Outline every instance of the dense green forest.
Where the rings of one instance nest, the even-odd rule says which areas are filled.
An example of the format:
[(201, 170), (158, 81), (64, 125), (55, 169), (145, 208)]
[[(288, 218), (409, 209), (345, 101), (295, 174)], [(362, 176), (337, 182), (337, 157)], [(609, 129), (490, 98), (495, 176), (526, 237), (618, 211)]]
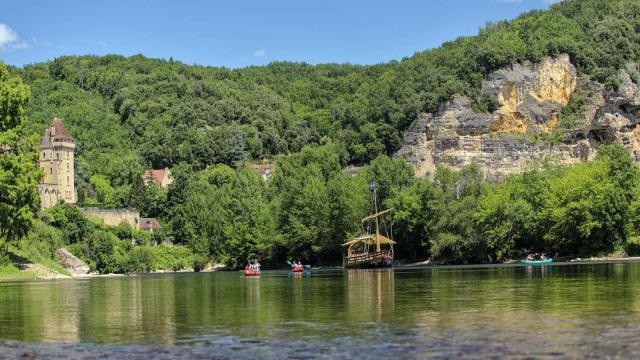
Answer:
[[(469, 96), (478, 112), (494, 110), (495, 102), (481, 93), (481, 83), (489, 73), (509, 64), (567, 53), (581, 76), (601, 82), (611, 89), (619, 87), (617, 70), (640, 57), (640, 3), (634, 0), (568, 0), (551, 6), (549, 11), (531, 11), (514, 20), (487, 24), (476, 36), (464, 37), (398, 61), (370, 66), (276, 62), (267, 66), (236, 69), (205, 67), (137, 56), (70, 56), (14, 69), (0, 78), (4, 87), (20, 87), (29, 100), (16, 100), (15, 106), (1, 105), (1, 132), (11, 132), (13, 118), (22, 118), (21, 133), (39, 135), (54, 116), (60, 117), (77, 141), (76, 183), (81, 206), (135, 207), (145, 216), (159, 218), (165, 229), (162, 235), (187, 246), (192, 262), (220, 261), (236, 267), (251, 257), (258, 257), (276, 267), (292, 256), (316, 263), (339, 263), (341, 242), (358, 232), (359, 219), (371, 209), (368, 181), (375, 177), (384, 204), (393, 208), (399, 259), (412, 260), (430, 257), (448, 263), (492, 262), (537, 250), (563, 256), (584, 256), (627, 250), (636, 237), (638, 169), (620, 147), (606, 148), (596, 161), (567, 168), (547, 164), (499, 184), (486, 183), (476, 165), (457, 172), (440, 167), (432, 180), (417, 179), (405, 161), (389, 157), (400, 147), (402, 134), (421, 113), (432, 112), (455, 93)], [(1, 224), (21, 230), (3, 236), (14, 244), (25, 238), (33, 218), (37, 218), (36, 231), (55, 231), (61, 244), (68, 244), (100, 271), (130, 271), (127, 256), (136, 249), (136, 258), (149, 258), (150, 248), (132, 249), (130, 237), (141, 237), (140, 244), (153, 242), (141, 234), (79, 222), (68, 206), (38, 215), (32, 207), (24, 209), (22, 223), (9, 219), (8, 212), (16, 199), (0, 193)], [(140, 173), (149, 168), (171, 168), (177, 182), (167, 190), (143, 186)], [(277, 162), (276, 174), (266, 183), (244, 164), (266, 160)], [(340, 170), (351, 163), (365, 166), (355, 178)], [(109, 264), (97, 258), (102, 255), (120, 260)]]

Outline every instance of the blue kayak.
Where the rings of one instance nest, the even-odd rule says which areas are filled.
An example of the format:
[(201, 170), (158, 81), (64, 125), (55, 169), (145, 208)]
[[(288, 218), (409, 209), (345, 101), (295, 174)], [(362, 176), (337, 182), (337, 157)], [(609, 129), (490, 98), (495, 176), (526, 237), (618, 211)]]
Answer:
[(542, 265), (551, 264), (553, 261), (552, 257), (547, 259), (543, 260), (520, 260), (521, 265), (522, 264), (529, 265)]

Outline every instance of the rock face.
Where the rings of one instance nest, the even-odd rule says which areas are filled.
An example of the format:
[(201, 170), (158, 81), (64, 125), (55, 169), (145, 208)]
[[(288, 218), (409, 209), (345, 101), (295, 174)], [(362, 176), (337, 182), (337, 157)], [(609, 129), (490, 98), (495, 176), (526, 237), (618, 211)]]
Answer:
[[(618, 92), (607, 92), (602, 85), (578, 77), (575, 68), (566, 54), (555, 58), (547, 58), (536, 64), (527, 63), (514, 65), (491, 74), (484, 83), (483, 91), (497, 103), (497, 110), (492, 113), (478, 113), (473, 111), (469, 99), (456, 95), (449, 101), (440, 105), (437, 113), (421, 115), (405, 135), (404, 144), (397, 154), (405, 158), (415, 166), (417, 174), (421, 176), (430, 174), (441, 164), (457, 169), (472, 162), (478, 163), (485, 171), (489, 178), (499, 179), (508, 174), (520, 172), (530, 167), (533, 162), (550, 158), (561, 163), (575, 163), (593, 158), (600, 144), (619, 141), (640, 159), (640, 90), (637, 83), (640, 79), (637, 65), (631, 64), (619, 73), (622, 86)], [(581, 113), (574, 115), (571, 125), (560, 133), (563, 138), (561, 142), (553, 144), (538, 140), (556, 129), (561, 118), (560, 112), (578, 89), (587, 95)]]
[(64, 248), (61, 248), (56, 251), (56, 255), (60, 264), (73, 275), (85, 275), (89, 273), (90, 269), (88, 265)]

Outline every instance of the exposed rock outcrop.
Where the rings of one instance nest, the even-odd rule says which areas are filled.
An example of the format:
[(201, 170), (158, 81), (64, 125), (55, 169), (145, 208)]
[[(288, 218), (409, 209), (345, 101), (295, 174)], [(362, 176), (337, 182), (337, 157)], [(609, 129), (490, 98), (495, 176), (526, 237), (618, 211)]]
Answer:
[(68, 271), (73, 275), (85, 275), (89, 273), (90, 269), (88, 265), (64, 248), (61, 248), (56, 251), (56, 255), (60, 264)]
[[(483, 91), (497, 102), (498, 109), (492, 113), (478, 113), (473, 111), (469, 99), (456, 95), (448, 102), (441, 104), (437, 112), (420, 116), (405, 136), (404, 145), (398, 153), (415, 166), (417, 174), (423, 176), (431, 173), (441, 164), (457, 169), (472, 162), (478, 163), (490, 178), (501, 178), (508, 174), (523, 171), (536, 161), (552, 158), (561, 163), (575, 163), (593, 158), (600, 144), (619, 141), (640, 159), (640, 91), (637, 82), (640, 77), (637, 66), (633, 63), (619, 73), (622, 86), (618, 92), (607, 92), (602, 85), (579, 77), (568, 56), (564, 55), (556, 58), (547, 58), (537, 64), (526, 63), (514, 65), (491, 74), (483, 84)], [(551, 144), (540, 139), (557, 128), (561, 118), (560, 112), (579, 88), (584, 99), (581, 112), (572, 116), (570, 125), (559, 132), (563, 138), (560, 143)]]

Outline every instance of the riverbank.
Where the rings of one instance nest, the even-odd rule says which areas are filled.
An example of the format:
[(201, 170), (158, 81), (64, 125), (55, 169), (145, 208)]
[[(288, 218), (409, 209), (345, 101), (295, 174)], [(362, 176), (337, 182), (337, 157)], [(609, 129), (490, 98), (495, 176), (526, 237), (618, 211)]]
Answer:
[[(554, 260), (554, 263), (577, 263), (600, 262), (640, 262), (640, 256), (619, 256), (614, 256), (597, 257), (583, 258), (579, 258), (564, 260)], [(406, 264), (401, 264), (395, 267), (404, 268), (424, 267), (429, 266), (433, 267), (444, 266), (459, 266), (457, 265), (447, 265), (435, 263), (430, 260)], [(468, 264), (471, 266), (496, 265), (516, 265), (520, 264), (520, 260), (516, 259), (511, 259), (501, 263), (493, 264)]]
[[(31, 258), (16, 249), (9, 250), (9, 263), (0, 267), (0, 282), (20, 281), (29, 280), (51, 280), (74, 279), (106, 278), (113, 277), (123, 277), (139, 274), (117, 274), (113, 273), (105, 274), (101, 274), (93, 272), (86, 274), (72, 274), (55, 261), (51, 259), (37, 258)], [(208, 272), (223, 271), (229, 269), (223, 264), (209, 264), (201, 272)], [(195, 271), (191, 268), (187, 268), (176, 271), (159, 269), (151, 271), (150, 274), (177, 273), (191, 273)]]
[[(115, 273), (104, 274), (92, 273), (80, 275), (73, 275), (67, 272), (61, 272), (59, 266), (58, 269), (53, 269), (43, 264), (30, 262), (17, 266), (14, 264), (8, 266), (0, 267), (0, 282), (32, 280), (37, 280), (41, 281), (48, 280), (75, 279), (108, 278), (119, 277), (136, 276), (141, 274), (113, 274)], [(627, 257), (613, 256), (611, 257), (603, 257), (577, 258), (565, 261), (557, 261), (556, 263), (623, 262), (640, 262), (640, 256)], [(440, 267), (448, 266), (458, 266), (456, 265), (444, 265), (435, 263), (429, 260), (405, 264), (399, 264), (393, 267), (398, 268)], [(211, 264), (201, 271), (202, 273), (224, 271), (229, 271), (229, 268), (222, 264)], [(154, 270), (148, 274), (194, 273), (193, 269), (189, 268), (177, 271), (169, 270)], [(340, 269), (340, 267), (319, 267), (312, 270), (331, 270)], [(497, 265), (516, 265), (520, 262), (516, 260), (507, 262)], [(474, 266), (495, 265), (497, 264), (471, 264), (467, 266)]]
[(0, 265), (0, 281), (29, 280), (50, 280), (70, 278), (71, 274), (60, 265), (56, 261), (22, 251), (11, 247), (4, 260), (4, 264)]

